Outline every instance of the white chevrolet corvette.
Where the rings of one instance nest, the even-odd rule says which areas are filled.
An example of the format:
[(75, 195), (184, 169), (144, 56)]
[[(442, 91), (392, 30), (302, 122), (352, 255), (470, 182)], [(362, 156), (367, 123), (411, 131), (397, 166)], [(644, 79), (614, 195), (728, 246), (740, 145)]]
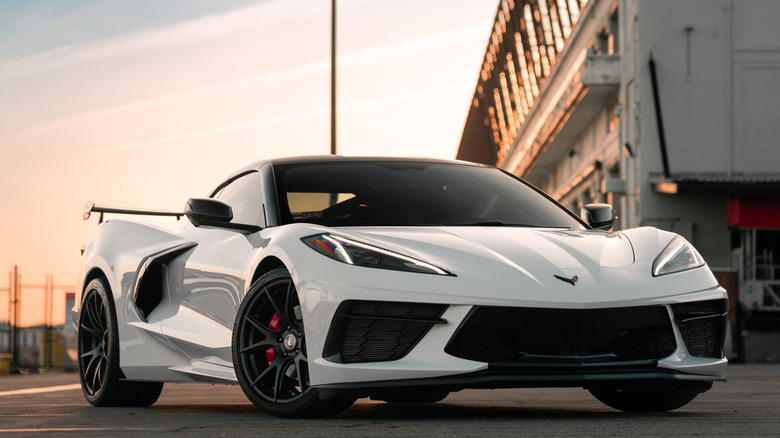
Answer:
[(274, 415), (289, 417), (328, 416), (344, 411), (360, 396), (391, 402), (434, 402), (464, 388), (583, 387), (608, 406), (627, 411), (664, 411), (680, 408), (723, 379), (727, 363), (723, 349), (728, 298), (697, 251), (681, 236), (649, 227), (609, 232), (615, 219), (610, 205), (586, 205), (582, 220), (532, 186), (497, 168), (455, 161), (399, 158), (354, 158), (327, 156), (263, 160), (239, 171), (218, 186), (208, 198), (188, 199), (180, 221), (168, 224), (120, 219), (102, 222), (103, 213), (155, 215), (166, 213), (87, 205), (85, 220), (92, 211), (101, 215), (101, 223), (83, 251), (80, 274), (81, 300), (72, 317), (77, 325), (80, 377), (85, 398), (95, 406), (148, 406), (157, 400), (164, 382), (198, 382), (238, 384), (257, 407)]

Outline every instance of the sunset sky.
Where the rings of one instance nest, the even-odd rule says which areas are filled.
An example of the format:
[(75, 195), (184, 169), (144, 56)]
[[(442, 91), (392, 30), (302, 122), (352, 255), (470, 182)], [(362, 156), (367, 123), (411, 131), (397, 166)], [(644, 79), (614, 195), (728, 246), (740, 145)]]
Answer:
[[(0, 1), (0, 251), (0, 322), (8, 318), (7, 272), (18, 264), (23, 284), (42, 284), (46, 273), (53, 273), (56, 285), (75, 285), (80, 249), (98, 222), (80, 220), (85, 200), (111, 205), (180, 211), (187, 198), (201, 196), (235, 170), (261, 158), (329, 153), (330, 0), (58, 0)], [(345, 155), (385, 155), (454, 158), (497, 7), (497, 0), (338, 0), (338, 153)], [(23, 324), (42, 322), (42, 292), (27, 291), (23, 297)], [(62, 292), (58, 292), (54, 322), (63, 321)]]

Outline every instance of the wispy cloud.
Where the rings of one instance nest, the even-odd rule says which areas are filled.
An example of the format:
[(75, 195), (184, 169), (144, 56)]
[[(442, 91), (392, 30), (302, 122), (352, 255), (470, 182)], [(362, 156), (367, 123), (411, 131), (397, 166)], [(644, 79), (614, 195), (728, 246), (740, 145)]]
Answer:
[[(214, 135), (250, 129), (273, 124), (326, 116), (330, 113), (330, 108), (321, 108), (313, 110), (237, 123), (223, 125), (206, 129), (192, 131), (106, 146), (84, 150), (82, 154), (91, 155), (115, 152), (133, 149), (160, 145), (206, 137)], [(473, 83), (469, 82), (431, 89), (424, 90), (386, 98), (369, 100), (339, 105), (336, 111), (341, 112), (363, 110), (394, 105), (434, 96), (466, 91), (473, 89)]]
[(338, 66), (347, 66), (360, 65), (386, 61), (390, 59), (413, 54), (429, 52), (445, 48), (462, 46), (464, 44), (475, 42), (487, 42), (487, 31), (482, 27), (464, 28), (416, 38), (346, 54), (338, 57)]
[[(292, 12), (287, 1), (270, 1), (165, 27), (136, 32), (111, 38), (70, 45), (41, 53), (0, 63), (0, 80), (21, 77), (45, 70), (57, 70), (70, 65), (77, 65), (144, 52), (162, 51), (209, 42), (223, 38), (252, 34), (270, 33), (279, 24), (278, 17), (289, 16)], [(465, 28), (361, 51), (338, 57), (341, 63), (372, 62), (376, 59), (422, 52), (438, 47), (454, 46), (477, 39), (487, 41), (486, 29), (482, 27)], [(298, 19), (322, 15), (327, 6), (324, 2), (307, 2), (305, 8), (297, 7), (294, 12)]]
[[(95, 122), (133, 112), (141, 113), (183, 102), (194, 102), (211, 97), (261, 86), (306, 79), (314, 76), (327, 74), (330, 68), (330, 59), (321, 59), (311, 63), (275, 71), (253, 75), (230, 81), (217, 83), (188, 90), (160, 95), (132, 102), (75, 114), (38, 125), (29, 130), (17, 133), (10, 140), (25, 138), (40, 132), (50, 131), (72, 123)], [(383, 63), (397, 58), (455, 47), (470, 43), (481, 42), (485, 37), (485, 29), (476, 27), (455, 30), (411, 39), (391, 44), (379, 46), (340, 55), (337, 61), (339, 69)], [(106, 48), (106, 53), (112, 52)]]
[[(272, 30), (279, 25), (278, 17), (290, 16), (291, 11), (286, 1), (271, 1), (249, 6), (228, 12), (204, 17), (162, 28), (151, 29), (105, 39), (70, 45), (41, 53), (0, 63), (0, 79), (21, 77), (42, 71), (57, 70), (70, 65), (77, 65), (144, 52), (162, 51), (214, 41), (219, 39)], [(310, 2), (310, 6), (303, 10), (299, 8), (295, 13), (310, 16), (320, 13), (327, 6), (322, 2)]]

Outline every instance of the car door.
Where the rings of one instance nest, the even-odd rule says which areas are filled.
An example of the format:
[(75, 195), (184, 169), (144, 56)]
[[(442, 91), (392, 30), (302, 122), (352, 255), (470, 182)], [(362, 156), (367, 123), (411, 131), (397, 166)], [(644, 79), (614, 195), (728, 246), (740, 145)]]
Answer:
[[(178, 288), (179, 297), (172, 297), (168, 316), (162, 323), (162, 332), (175, 346), (193, 360), (232, 367), (231, 346), (233, 325), (236, 313), (246, 290), (249, 275), (250, 255), (257, 250), (252, 243), (249, 232), (215, 227), (192, 227), (193, 242), (198, 243), (183, 263), (182, 278), (168, 280), (182, 285)], [(258, 172), (250, 171), (227, 181), (211, 196), (227, 203), (233, 210), (233, 223), (251, 224), (265, 227), (263, 203), (262, 181)]]

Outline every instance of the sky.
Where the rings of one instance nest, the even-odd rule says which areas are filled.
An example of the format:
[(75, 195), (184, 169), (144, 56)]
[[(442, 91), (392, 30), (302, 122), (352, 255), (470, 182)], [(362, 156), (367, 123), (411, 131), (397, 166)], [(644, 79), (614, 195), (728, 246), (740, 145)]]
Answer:
[[(47, 273), (53, 274), (55, 285), (76, 285), (80, 249), (98, 223), (80, 219), (85, 200), (107, 205), (180, 211), (188, 197), (202, 197), (234, 171), (262, 158), (330, 153), (330, 0), (0, 0), (0, 285), (0, 322), (8, 318), (7, 272), (17, 265), (24, 285), (42, 284)], [(498, 5), (498, 0), (338, 0), (337, 23), (337, 149), (343, 155), (421, 156), (454, 158)], [(22, 298), (22, 325), (42, 322), (42, 292), (28, 288)], [(55, 299), (55, 322), (64, 320), (63, 288)]]

